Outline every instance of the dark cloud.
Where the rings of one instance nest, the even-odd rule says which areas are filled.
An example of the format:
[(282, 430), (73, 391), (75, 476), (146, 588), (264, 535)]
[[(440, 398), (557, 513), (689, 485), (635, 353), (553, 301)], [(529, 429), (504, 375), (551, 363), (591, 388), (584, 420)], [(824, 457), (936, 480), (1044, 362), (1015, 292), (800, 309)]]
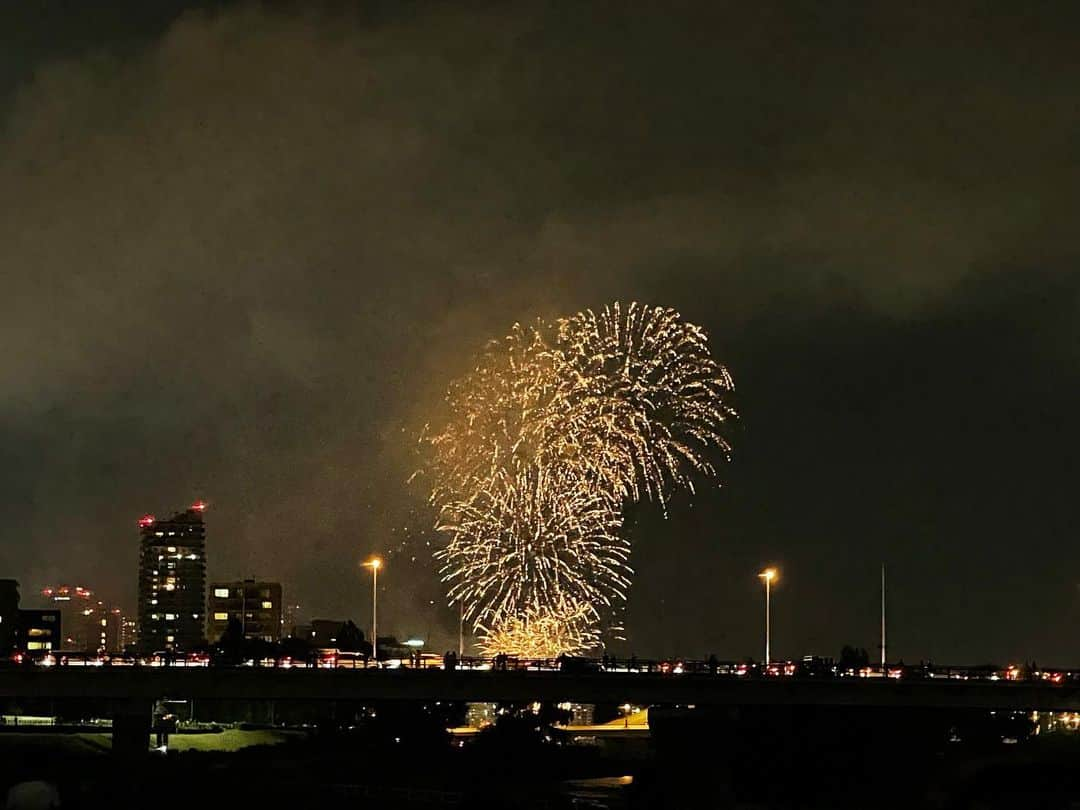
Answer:
[[(422, 492), (406, 487), (416, 428), (437, 411), (440, 390), (484, 340), (518, 319), (569, 312), (617, 297), (672, 304), (706, 327), (736, 376), (743, 419), (726, 489), (701, 496), (665, 522), (642, 509), (635, 528), (638, 575), (628, 615), (635, 649), (741, 655), (757, 648), (756, 566), (777, 559), (786, 570), (777, 605), (778, 650), (832, 652), (845, 641), (873, 645), (876, 566), (884, 558), (894, 567), (898, 651), (907, 657), (1068, 657), (1076, 609), (1071, 493), (1076, 377), (1077, 66), (1068, 26), (1054, 7), (1034, 5), (1000, 18), (976, 2), (927, 13), (880, 4), (672, 4), (645, 10), (621, 4), (382, 4), (358, 12), (344, 5), (297, 11), (288, 6), (193, 8), (60, 27), (48, 48), (25, 35), (11, 57), (0, 147), (0, 255), (5, 281), (0, 364), (4, 570), (29, 584), (74, 578), (133, 601), (137, 515), (208, 498), (213, 573), (275, 576), (318, 614), (361, 614), (366, 586), (354, 564), (363, 553), (397, 547), (426, 524)], [(421, 537), (408, 543), (387, 572), (387, 619), (399, 632), (447, 631)]]

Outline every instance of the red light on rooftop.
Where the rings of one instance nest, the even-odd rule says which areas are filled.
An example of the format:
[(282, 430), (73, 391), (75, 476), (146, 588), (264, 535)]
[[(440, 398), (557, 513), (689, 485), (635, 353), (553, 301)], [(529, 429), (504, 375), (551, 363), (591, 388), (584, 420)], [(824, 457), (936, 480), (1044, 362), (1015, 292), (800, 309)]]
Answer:
[(138, 520), (138, 525), (143, 528), (148, 527), (154, 524), (156, 519), (154, 515), (148, 514)]
[(191, 509), (194, 511), (201, 512), (206, 511), (207, 505), (204, 501), (200, 500), (191, 505)]

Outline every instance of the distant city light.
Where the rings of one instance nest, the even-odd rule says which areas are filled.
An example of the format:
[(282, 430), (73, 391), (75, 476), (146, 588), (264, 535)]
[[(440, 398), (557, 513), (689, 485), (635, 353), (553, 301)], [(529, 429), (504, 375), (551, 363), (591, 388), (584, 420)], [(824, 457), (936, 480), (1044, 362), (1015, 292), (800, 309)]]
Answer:
[(137, 524), (141, 527), (148, 527), (154, 524), (156, 519), (154, 515), (150, 514), (147, 514), (140, 518)]

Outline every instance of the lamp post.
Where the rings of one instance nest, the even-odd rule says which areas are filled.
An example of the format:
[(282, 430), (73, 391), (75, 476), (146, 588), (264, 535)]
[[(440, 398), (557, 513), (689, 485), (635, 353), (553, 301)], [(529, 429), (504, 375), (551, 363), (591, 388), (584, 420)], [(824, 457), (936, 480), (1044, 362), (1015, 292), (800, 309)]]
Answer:
[(376, 667), (378, 666), (377, 651), (377, 582), (378, 572), (382, 565), (382, 560), (376, 556), (362, 565), (371, 569), (373, 576), (372, 607), (372, 623), (371, 627), (372, 637), (372, 658)]
[(775, 568), (768, 568), (757, 575), (764, 581), (765, 587), (765, 665), (767, 668), (770, 662), (771, 620), (770, 608), (771, 586), (772, 582), (777, 578), (777, 572)]

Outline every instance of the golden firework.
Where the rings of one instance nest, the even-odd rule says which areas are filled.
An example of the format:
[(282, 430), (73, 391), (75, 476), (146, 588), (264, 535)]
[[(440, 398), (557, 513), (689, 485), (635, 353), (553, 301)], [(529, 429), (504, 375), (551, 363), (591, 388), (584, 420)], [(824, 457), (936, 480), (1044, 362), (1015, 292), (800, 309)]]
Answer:
[(710, 356), (706, 333), (668, 308), (614, 303), (598, 313), (586, 311), (550, 324), (515, 325), (508, 336), (487, 346), (472, 372), (452, 383), (446, 396), (451, 415), (445, 427), (428, 435), (434, 484), (430, 498), (439, 511), (438, 529), (449, 537), (446, 546), (436, 553), (451, 603), (459, 603), (486, 650), (524, 655), (541, 650), (546, 654), (577, 653), (599, 645), (604, 612), (625, 599), (630, 582), (629, 543), (621, 534), (623, 506), (646, 497), (666, 505), (672, 490), (693, 487), (694, 476), (715, 478), (712, 453), (731, 454), (722, 429), (736, 414), (727, 401), (733, 386), (729, 373)]

